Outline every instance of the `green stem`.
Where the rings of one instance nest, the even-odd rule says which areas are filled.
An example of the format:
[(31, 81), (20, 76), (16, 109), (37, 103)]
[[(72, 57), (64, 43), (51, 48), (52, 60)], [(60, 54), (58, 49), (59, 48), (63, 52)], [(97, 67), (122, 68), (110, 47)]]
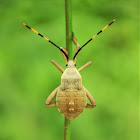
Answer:
[(66, 49), (68, 50), (69, 54), (69, 59), (72, 59), (72, 12), (71, 8), (72, 10), (71, 5), (71, 0), (65, 0), (65, 11), (66, 25)]
[(65, 116), (65, 121), (64, 134), (64, 140), (70, 140), (71, 128), (71, 124), (70, 120), (68, 120)]
[[(71, 4), (71, 0), (65, 0), (65, 11), (66, 25), (66, 48), (68, 51), (69, 55), (69, 59), (72, 59), (72, 15)], [(65, 116), (65, 120), (64, 135), (64, 140), (70, 140), (71, 128), (71, 124), (70, 120), (68, 120)]]

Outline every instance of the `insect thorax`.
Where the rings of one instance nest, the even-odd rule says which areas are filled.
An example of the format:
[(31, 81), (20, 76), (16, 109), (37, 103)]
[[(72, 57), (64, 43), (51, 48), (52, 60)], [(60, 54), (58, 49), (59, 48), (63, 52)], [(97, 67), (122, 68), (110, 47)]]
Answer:
[(82, 78), (80, 74), (76, 68), (66, 68), (66, 69), (62, 75), (61, 78), (61, 88), (62, 90), (71, 89), (75, 89), (80, 90), (82, 87)]

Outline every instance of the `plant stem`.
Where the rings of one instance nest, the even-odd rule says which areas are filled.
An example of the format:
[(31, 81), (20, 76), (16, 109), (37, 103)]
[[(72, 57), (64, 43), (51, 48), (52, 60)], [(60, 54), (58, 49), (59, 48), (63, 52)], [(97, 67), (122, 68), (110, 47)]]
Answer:
[(68, 120), (65, 116), (65, 121), (64, 134), (64, 140), (70, 140), (71, 128), (71, 124), (70, 120)]
[(72, 59), (72, 15), (71, 4), (71, 0), (65, 0), (65, 11), (66, 25), (66, 49), (68, 50), (69, 54), (69, 59)]
[[(72, 15), (71, 4), (71, 0), (65, 0), (65, 11), (66, 25), (66, 48), (68, 51), (69, 55), (69, 59), (72, 59)], [(71, 124), (70, 120), (68, 120), (65, 116), (65, 120), (64, 133), (64, 140), (70, 140), (71, 128)]]

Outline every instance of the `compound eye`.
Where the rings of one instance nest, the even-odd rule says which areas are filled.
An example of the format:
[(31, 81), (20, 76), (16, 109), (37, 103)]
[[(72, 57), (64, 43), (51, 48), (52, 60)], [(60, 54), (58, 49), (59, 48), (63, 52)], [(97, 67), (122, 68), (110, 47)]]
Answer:
[(65, 65), (68, 66), (68, 64)]
[(73, 65), (76, 66), (76, 64)]

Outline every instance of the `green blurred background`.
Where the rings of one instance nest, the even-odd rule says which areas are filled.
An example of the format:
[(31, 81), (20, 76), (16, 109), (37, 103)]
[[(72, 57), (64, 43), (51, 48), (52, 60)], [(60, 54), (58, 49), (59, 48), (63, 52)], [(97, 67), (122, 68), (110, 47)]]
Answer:
[[(46, 99), (49, 95), (60, 83), (61, 74), (50, 62), (51, 58), (55, 60), (62, 66), (65, 67), (64, 61), (59, 50), (52, 45), (23, 26), (23, 22), (32, 27), (50, 39), (59, 46), (65, 46), (66, 42), (65, 35), (65, 13), (64, 0), (26, 0), (22, 1), (18, 0), (0, 0), (0, 86), (0, 140), (62, 140), (64, 128), (64, 117), (58, 112), (57, 108), (46, 108), (45, 103)], [(77, 60), (77, 69), (91, 59), (93, 64), (81, 72), (83, 80), (83, 84), (90, 92), (96, 100), (97, 106), (94, 110), (87, 109), (77, 118), (72, 123), (72, 127), (71, 140), (138, 140), (138, 124), (139, 120), (138, 116), (139, 112), (138, 107), (138, 36), (138, 1), (128, 0), (119, 0), (115, 1), (109, 0), (106, 1), (102, 0), (72, 0), (73, 30), (81, 46), (116, 17), (116, 21), (93, 41), (90, 42), (79, 54)]]

